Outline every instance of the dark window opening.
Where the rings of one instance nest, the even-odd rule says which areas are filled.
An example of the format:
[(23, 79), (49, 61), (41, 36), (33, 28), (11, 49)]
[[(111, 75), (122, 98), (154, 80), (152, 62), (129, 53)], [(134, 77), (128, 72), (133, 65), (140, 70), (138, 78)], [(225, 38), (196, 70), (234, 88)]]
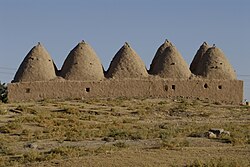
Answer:
[(219, 84), (218, 89), (222, 89), (222, 85), (220, 85)]
[(176, 87), (174, 86), (176, 85), (172, 85), (172, 88), (174, 91)]
[(205, 83), (204, 86), (204, 88), (208, 88), (208, 84)]
[(168, 87), (169, 86), (165, 85), (165, 91), (168, 91)]
[(26, 93), (30, 93), (30, 88), (26, 88)]
[(85, 90), (86, 92), (90, 92), (90, 88), (86, 88)]

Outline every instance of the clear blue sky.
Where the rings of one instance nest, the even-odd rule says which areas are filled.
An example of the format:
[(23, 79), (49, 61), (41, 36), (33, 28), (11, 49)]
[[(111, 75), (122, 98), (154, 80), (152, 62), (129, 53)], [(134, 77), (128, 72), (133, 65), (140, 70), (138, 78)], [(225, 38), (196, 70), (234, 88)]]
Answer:
[(80, 41), (84, 39), (94, 48), (101, 60), (105, 69), (107, 69), (114, 55), (123, 44), (127, 40), (135, 50), (141, 57), (148, 68), (157, 49), (167, 37), (177, 47), (189, 65), (192, 60), (194, 55), (203, 41), (207, 41), (211, 45), (215, 43), (217, 47), (222, 49), (238, 74), (238, 78), (245, 80), (245, 98), (250, 99), (250, 0), (0, 0), (0, 80), (3, 82), (10, 82), (13, 78), (15, 71), (19, 66), (21, 62), (31, 48), (39, 41), (45, 46), (59, 69), (72, 48)]

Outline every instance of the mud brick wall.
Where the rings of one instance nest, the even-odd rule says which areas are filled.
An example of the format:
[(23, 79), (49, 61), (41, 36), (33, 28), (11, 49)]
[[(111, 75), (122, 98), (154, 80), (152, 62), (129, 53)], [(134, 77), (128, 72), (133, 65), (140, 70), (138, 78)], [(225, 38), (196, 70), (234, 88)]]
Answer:
[(135, 98), (172, 98), (181, 97), (193, 99), (203, 99), (215, 102), (220, 102), (230, 104), (240, 104), (243, 99), (243, 81), (237, 80), (177, 80), (163, 79), (125, 79), (121, 80), (109, 79), (105, 79), (101, 81), (47, 81), (12, 83), (8, 84), (8, 97), (10, 102), (33, 101), (48, 99), (67, 99), (65, 100), (74, 99), (101, 98), (115, 98), (120, 97)]

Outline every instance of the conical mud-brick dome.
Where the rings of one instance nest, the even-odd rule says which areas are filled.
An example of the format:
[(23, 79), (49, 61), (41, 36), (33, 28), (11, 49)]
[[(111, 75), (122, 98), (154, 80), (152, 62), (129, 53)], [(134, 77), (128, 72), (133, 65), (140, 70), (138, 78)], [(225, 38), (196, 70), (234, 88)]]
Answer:
[(107, 72), (107, 75), (105, 75), (109, 78), (139, 78), (148, 77), (148, 74), (144, 63), (140, 57), (137, 54), (129, 45), (128, 43), (125, 43), (121, 49), (117, 52), (112, 61)]
[(221, 49), (220, 49), (216, 47), (212, 47), (208, 49), (204, 55), (202, 60), (202, 64), (199, 70), (201, 75), (210, 79), (232, 79), (232, 80), (236, 79), (236, 74), (233, 68), (225, 56)]
[(24, 59), (19, 68), (14, 78), (13, 82), (22, 82), (41, 81), (47, 81), (56, 78), (55, 66), (52, 59), (47, 51), (42, 45), (43, 44), (38, 43), (38, 45), (34, 46)]
[(209, 49), (209, 46), (205, 41), (200, 47), (195, 55), (193, 60), (190, 66), (190, 71), (194, 74), (198, 75), (199, 73), (198, 71), (200, 67), (198, 66), (201, 66), (201, 61), (203, 57), (203, 56), (208, 49)]
[(79, 80), (83, 81), (90, 80), (100, 80), (104, 79), (104, 77), (103, 68), (101, 63), (95, 52), (90, 45), (83, 41), (82, 41), (70, 52), (63, 65), (61, 71), (61, 76), (69, 80)]
[(150, 74), (152, 73), (151, 70), (157, 68), (156, 66), (157, 66), (160, 59), (159, 56), (160, 58), (162, 54), (166, 48), (172, 45), (172, 43), (166, 39), (164, 43), (159, 47), (154, 57), (150, 66), (149, 74), (150, 72)]
[(182, 57), (178, 50), (177, 51), (176, 47), (171, 44), (169, 45), (171, 46), (166, 47), (162, 53), (160, 54), (158, 54), (159, 48), (155, 56), (156, 58), (157, 56), (157, 63), (156, 61), (154, 65), (151, 64), (151, 66), (150, 73), (154, 75), (159, 75), (160, 77), (167, 78), (179, 78), (177, 79), (184, 78), (182, 79), (191, 77), (191, 73), (186, 62), (185, 61)]

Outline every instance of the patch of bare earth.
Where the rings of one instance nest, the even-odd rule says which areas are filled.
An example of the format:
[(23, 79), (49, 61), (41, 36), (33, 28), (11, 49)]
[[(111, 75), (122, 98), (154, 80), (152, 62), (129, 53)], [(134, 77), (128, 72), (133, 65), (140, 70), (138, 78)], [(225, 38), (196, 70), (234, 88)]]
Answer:
[[(118, 166), (198, 166), (214, 164), (218, 165), (245, 166), (250, 166), (250, 111), (249, 107), (243, 106), (236, 106), (217, 104), (210, 104), (203, 101), (191, 101), (184, 99), (175, 100), (159, 99), (124, 99), (98, 99), (67, 101), (58, 101), (48, 100), (39, 102), (4, 104), (0, 104), (0, 166)], [(222, 128), (226, 131), (230, 131), (230, 135), (221, 135), (214, 138), (207, 138), (205, 134), (210, 128)]]

